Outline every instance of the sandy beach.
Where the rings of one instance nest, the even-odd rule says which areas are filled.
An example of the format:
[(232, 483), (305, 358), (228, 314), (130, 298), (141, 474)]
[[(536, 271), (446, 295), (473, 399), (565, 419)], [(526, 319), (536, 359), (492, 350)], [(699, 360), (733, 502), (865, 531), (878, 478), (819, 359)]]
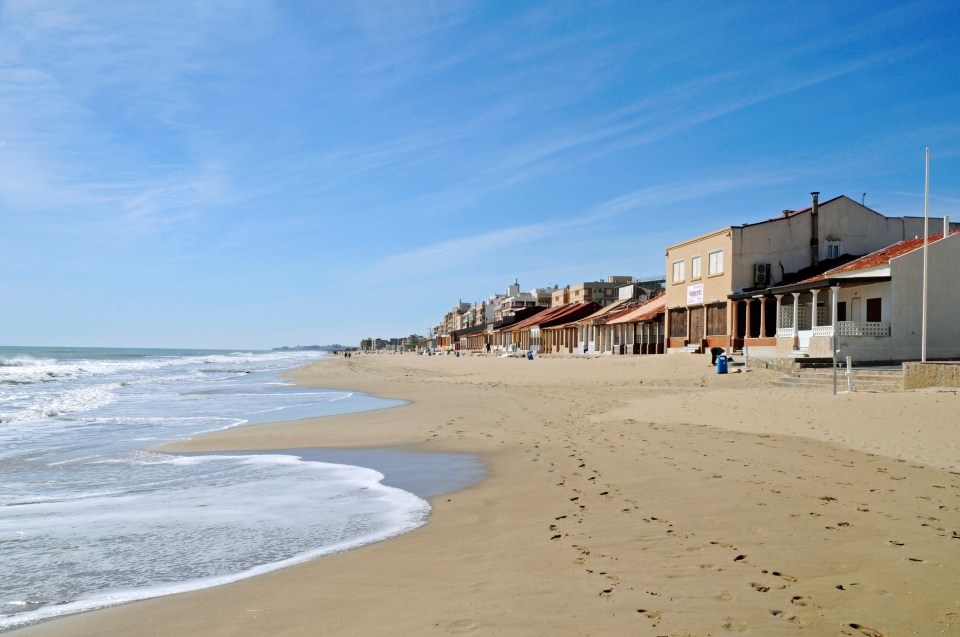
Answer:
[(411, 402), (393, 409), (220, 431), (169, 446), (171, 451), (260, 450), (305, 447), (376, 447), (480, 454), (488, 476), (474, 487), (435, 498), (429, 524), (404, 536), (234, 584), (76, 615), (11, 632), (19, 636), (434, 635), (574, 636), (839, 635), (960, 635), (960, 400), (954, 390), (830, 395), (829, 390), (773, 387), (777, 372), (739, 369), (718, 376), (703, 356), (508, 359), (474, 356), (367, 355), (321, 362), (295, 372), (298, 383), (318, 387), (350, 389)]

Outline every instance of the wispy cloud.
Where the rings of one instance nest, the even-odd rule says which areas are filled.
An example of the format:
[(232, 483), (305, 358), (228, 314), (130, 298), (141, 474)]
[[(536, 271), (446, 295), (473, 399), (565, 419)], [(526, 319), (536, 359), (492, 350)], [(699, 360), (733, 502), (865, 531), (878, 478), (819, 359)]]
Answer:
[(774, 184), (787, 179), (784, 175), (752, 171), (743, 171), (736, 175), (721, 175), (657, 184), (599, 203), (580, 215), (554, 219), (548, 222), (521, 225), (433, 243), (413, 250), (385, 257), (358, 275), (358, 281), (390, 281), (412, 279), (448, 268), (465, 261), (486, 260), (495, 255), (518, 255), (519, 248), (542, 242), (547, 239), (576, 232), (595, 234), (609, 231), (611, 221), (638, 211), (661, 214), (666, 208), (677, 204), (764, 185)]
[[(151, 6), (151, 11), (119, 2), (91, 3), (68, 0), (54, 2), (11, 0), (0, 7), (0, 122), (0, 205), (18, 215), (41, 214), (62, 231), (81, 218), (83, 227), (133, 235), (159, 232), (195, 217), (206, 207), (229, 201), (237, 195), (228, 193), (229, 169), (215, 158), (193, 155), (195, 133), (183, 116), (200, 108), (193, 79), (218, 62), (211, 52), (225, 40), (217, 36), (228, 30), (232, 41), (254, 36), (270, 24), (268, 4), (248, 2), (171, 3)], [(144, 148), (144, 135), (155, 136), (154, 148)]]

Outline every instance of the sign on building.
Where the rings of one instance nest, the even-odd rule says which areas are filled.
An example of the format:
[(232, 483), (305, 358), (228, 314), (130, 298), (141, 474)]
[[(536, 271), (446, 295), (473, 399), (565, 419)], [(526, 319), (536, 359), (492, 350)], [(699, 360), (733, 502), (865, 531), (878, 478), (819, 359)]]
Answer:
[(704, 295), (704, 285), (702, 284), (689, 285), (687, 289), (687, 304), (690, 305), (703, 303)]

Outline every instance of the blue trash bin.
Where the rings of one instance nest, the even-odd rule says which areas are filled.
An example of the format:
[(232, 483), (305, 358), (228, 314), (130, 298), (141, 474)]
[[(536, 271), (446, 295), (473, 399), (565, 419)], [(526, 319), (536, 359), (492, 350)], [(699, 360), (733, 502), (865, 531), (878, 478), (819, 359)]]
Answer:
[(722, 354), (717, 357), (717, 374), (728, 374), (728, 357), (724, 354)]
[(532, 351), (528, 351), (526, 356), (527, 360), (533, 360), (534, 356)]
[(457, 351), (456, 350), (455, 357), (460, 357), (460, 353), (461, 352)]

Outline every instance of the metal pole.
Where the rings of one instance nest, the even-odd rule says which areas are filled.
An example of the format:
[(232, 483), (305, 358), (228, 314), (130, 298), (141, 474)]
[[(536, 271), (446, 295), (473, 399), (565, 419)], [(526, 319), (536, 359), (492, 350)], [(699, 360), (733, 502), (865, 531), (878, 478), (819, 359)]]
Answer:
[(927, 362), (927, 329), (928, 307), (928, 238), (929, 232), (928, 227), (930, 163), (930, 150), (927, 146), (925, 153), (926, 164), (925, 177), (924, 224), (923, 257), (922, 294), (921, 362)]
[(836, 337), (831, 335), (830, 340), (830, 345), (832, 353), (833, 381), (833, 395), (837, 395), (837, 360)]
[(853, 391), (852, 373), (852, 357), (847, 355), (846, 360), (846, 367), (847, 389), (848, 393)]

